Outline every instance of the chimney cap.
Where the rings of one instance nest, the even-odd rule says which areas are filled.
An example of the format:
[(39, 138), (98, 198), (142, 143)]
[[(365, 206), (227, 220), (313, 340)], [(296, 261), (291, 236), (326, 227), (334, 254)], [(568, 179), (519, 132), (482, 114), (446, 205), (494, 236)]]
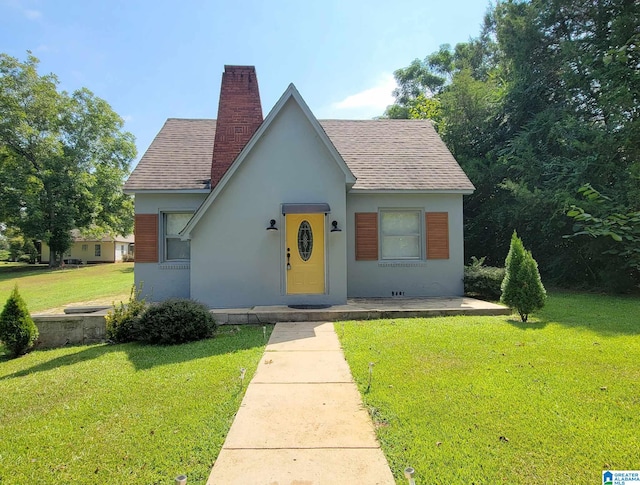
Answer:
[(224, 68), (225, 68), (225, 72), (244, 71), (250, 71), (255, 72), (255, 66), (249, 65), (225, 65)]

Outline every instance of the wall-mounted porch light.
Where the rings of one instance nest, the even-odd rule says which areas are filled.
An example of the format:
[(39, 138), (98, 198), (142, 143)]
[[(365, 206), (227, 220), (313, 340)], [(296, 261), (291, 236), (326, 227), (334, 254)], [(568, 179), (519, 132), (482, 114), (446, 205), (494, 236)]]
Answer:
[(341, 230), (342, 229), (338, 228), (338, 222), (335, 220), (331, 222), (332, 227), (330, 231), (331, 232), (341, 232)]
[(278, 228), (274, 226), (277, 224), (275, 219), (271, 219), (269, 222), (270, 226), (265, 229), (268, 230), (276, 230), (277, 232)]

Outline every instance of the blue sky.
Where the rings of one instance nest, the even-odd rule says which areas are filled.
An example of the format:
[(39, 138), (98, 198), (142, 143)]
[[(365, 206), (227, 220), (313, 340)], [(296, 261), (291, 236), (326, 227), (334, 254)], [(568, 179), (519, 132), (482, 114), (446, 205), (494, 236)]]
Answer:
[(429, 54), (445, 43), (453, 45), (478, 35), (483, 17), (489, 5), (489, 0), (367, 0), (292, 0), (259, 1), (145, 0), (0, 0), (0, 51), (24, 60), (28, 49), (41, 60), (40, 73), (56, 73), (61, 88), (70, 91), (85, 86), (107, 101), (126, 121), (126, 129), (136, 136), (140, 157), (168, 117), (215, 118), (222, 72), (225, 64), (256, 65), (264, 115), (268, 113), (289, 83), (293, 82), (317, 118), (370, 118), (381, 114), (392, 101), (393, 71)]

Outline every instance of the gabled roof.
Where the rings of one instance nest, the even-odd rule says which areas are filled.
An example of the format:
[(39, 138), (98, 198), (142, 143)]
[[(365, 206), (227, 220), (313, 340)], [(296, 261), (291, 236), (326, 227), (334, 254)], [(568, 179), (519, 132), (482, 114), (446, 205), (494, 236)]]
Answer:
[(207, 197), (181, 232), (184, 237), (188, 238), (190, 233), (213, 202), (222, 191), (230, 179), (249, 154), (256, 143), (268, 129), (288, 101), (293, 100), (298, 105), (316, 133), (321, 143), (323, 143), (331, 155), (334, 161), (343, 172), (345, 176), (345, 184), (353, 185), (357, 180), (330, 140), (293, 84), (290, 84), (268, 115), (219, 182)]
[[(346, 164), (345, 169), (357, 179), (351, 191), (378, 191), (383, 192), (410, 191), (471, 193), (475, 188), (436, 132), (429, 120), (316, 120), (294, 86), (291, 84), (269, 115), (276, 112), (276, 108), (291, 96), (295, 97), (315, 127), (321, 127), (321, 132), (326, 133), (338, 164)], [(204, 119), (180, 119), (170, 118), (161, 129), (124, 186), (125, 192), (152, 191), (208, 191), (216, 125), (216, 120)]]
[(319, 122), (358, 180), (352, 190), (373, 191), (390, 191), (407, 190), (430, 191), (473, 191), (474, 187), (435, 130), (431, 122), (427, 120), (403, 120), (382, 119), (378, 120), (324, 120)]
[(208, 190), (210, 186), (211, 168), (216, 121), (211, 119), (183, 119), (169, 118), (151, 144), (124, 185), (124, 191), (133, 192), (143, 190), (179, 190), (183, 191), (198, 190)]

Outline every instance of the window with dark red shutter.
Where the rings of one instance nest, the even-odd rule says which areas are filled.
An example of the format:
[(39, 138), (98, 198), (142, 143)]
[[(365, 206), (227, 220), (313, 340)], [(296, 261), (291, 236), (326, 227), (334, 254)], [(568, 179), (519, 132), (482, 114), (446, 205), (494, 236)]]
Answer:
[(374, 260), (378, 260), (378, 213), (355, 213), (355, 259), (361, 261)]
[(426, 224), (426, 247), (427, 259), (449, 259), (449, 237), (448, 216), (448, 212), (428, 212), (425, 214)]

